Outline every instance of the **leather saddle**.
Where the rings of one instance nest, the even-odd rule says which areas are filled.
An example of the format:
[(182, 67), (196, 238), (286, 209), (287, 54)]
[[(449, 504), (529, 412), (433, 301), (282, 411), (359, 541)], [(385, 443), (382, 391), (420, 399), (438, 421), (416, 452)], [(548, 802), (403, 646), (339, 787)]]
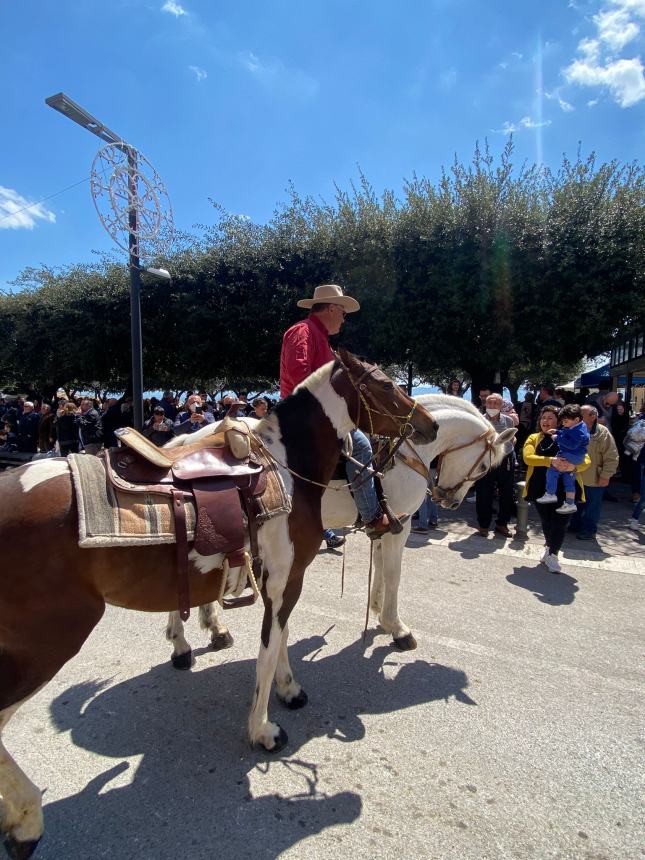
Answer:
[(132, 428), (123, 428), (115, 432), (123, 446), (105, 451), (107, 480), (119, 489), (135, 493), (168, 495), (174, 512), (179, 592), (179, 611), (183, 620), (188, 618), (190, 605), (188, 579), (189, 554), (184, 505), (186, 500), (193, 500), (196, 513), (194, 549), (201, 555), (223, 554), (230, 567), (245, 566), (245, 519), (248, 526), (251, 554), (252, 594), (223, 602), (225, 609), (254, 603), (258, 593), (255, 581), (262, 574), (257, 537), (257, 498), (265, 492), (267, 480), (263, 466), (251, 452), (249, 428), (245, 423), (226, 418), (217, 432), (194, 443), (167, 449), (159, 448)]

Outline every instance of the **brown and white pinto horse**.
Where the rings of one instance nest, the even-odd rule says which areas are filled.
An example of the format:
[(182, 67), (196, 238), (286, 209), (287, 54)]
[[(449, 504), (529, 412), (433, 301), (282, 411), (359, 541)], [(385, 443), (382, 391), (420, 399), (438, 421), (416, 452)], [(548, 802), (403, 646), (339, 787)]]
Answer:
[[(433, 492), (436, 502), (445, 508), (454, 510), (458, 507), (472, 485), (512, 451), (515, 429), (508, 429), (498, 434), (487, 419), (469, 402), (449, 395), (429, 394), (418, 397), (417, 402), (428, 410), (438, 422), (437, 438), (417, 446), (405, 441), (383, 480), (383, 485), (391, 506), (398, 511), (417, 511), (426, 493), (431, 462), (437, 457), (439, 468)], [(369, 605), (377, 617), (383, 630), (390, 634), (396, 647), (402, 650), (416, 649), (416, 640), (408, 625), (399, 617), (398, 600), (403, 553), (410, 530), (409, 520), (399, 534), (386, 534), (374, 547), (374, 576)], [(348, 527), (354, 523), (358, 511), (347, 487), (332, 484), (331, 488), (324, 493), (322, 503), (323, 526), (333, 528)], [(209, 632), (214, 650), (231, 647), (233, 639), (219, 609), (219, 603), (199, 607), (199, 624)], [(184, 627), (177, 611), (173, 611), (169, 617), (166, 635), (173, 646), (172, 663), (177, 668), (189, 668), (191, 664), (191, 647), (184, 635)], [(216, 429), (211, 425), (197, 433), (207, 435)], [(176, 437), (171, 444), (175, 447), (188, 437)], [(247, 419), (254, 428), (257, 422)]]
[[(11, 858), (31, 857), (44, 829), (40, 792), (21, 770), (2, 744), (1, 732), (20, 705), (42, 688), (81, 647), (102, 616), (106, 603), (142, 611), (169, 611), (177, 605), (177, 589), (174, 546), (79, 549), (76, 505), (67, 461), (63, 458), (38, 461), (0, 476), (0, 533), (4, 550), (0, 576), (0, 823)], [(420, 442), (432, 440), (437, 434), (437, 423), (424, 407), (419, 407), (375, 366), (368, 366), (344, 351), (341, 358), (317, 370), (259, 426), (258, 433), (277, 461), (289, 468), (282, 473), (293, 504), (291, 514), (268, 521), (258, 532), (263, 567), (262, 592), (264, 609), (256, 684), (248, 725), (250, 741), (274, 751), (286, 743), (285, 731), (268, 719), (268, 699), (274, 675), (279, 697), (292, 709), (305, 703), (307, 696), (291, 675), (287, 654), (288, 618), (301, 593), (304, 572), (315, 556), (321, 541), (321, 496), (333, 473), (343, 438), (357, 425), (391, 437), (410, 432)], [(222, 556), (200, 557), (192, 550), (189, 577), (192, 606), (213, 602), (220, 592)]]

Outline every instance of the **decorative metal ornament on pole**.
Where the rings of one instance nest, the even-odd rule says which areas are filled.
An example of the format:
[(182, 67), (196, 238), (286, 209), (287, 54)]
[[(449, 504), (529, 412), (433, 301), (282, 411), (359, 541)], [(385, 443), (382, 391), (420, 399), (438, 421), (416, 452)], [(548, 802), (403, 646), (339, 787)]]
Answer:
[(99, 150), (93, 162), (90, 180), (91, 193), (101, 222), (115, 243), (128, 253), (130, 280), (133, 416), (136, 430), (143, 427), (143, 372), (140, 299), (142, 271), (149, 271), (153, 276), (169, 279), (171, 275), (164, 269), (146, 269), (141, 267), (142, 243), (149, 245), (148, 255), (162, 253), (171, 244), (174, 230), (172, 210), (165, 186), (154, 168), (144, 156), (63, 93), (59, 93), (46, 99), (46, 103), (97, 136), (108, 144)]
[[(91, 192), (101, 222), (116, 244), (128, 252), (130, 280), (133, 416), (135, 429), (141, 429), (143, 425), (143, 378), (140, 298), (142, 268), (140, 263), (142, 243), (150, 244), (157, 254), (166, 248), (172, 240), (173, 229), (172, 210), (165, 187), (156, 171), (143, 154), (127, 144), (107, 144), (97, 154), (92, 165)], [(152, 270), (151, 275), (166, 277), (166, 270)]]

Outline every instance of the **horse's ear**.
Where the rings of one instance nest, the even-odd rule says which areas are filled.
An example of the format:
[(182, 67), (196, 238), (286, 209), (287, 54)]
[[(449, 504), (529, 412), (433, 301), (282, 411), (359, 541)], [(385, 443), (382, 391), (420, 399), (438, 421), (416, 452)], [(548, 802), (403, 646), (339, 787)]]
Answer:
[(517, 428), (508, 428), (497, 435), (496, 444), (500, 444), (504, 446), (504, 456), (512, 452), (514, 445), (514, 438), (517, 432)]

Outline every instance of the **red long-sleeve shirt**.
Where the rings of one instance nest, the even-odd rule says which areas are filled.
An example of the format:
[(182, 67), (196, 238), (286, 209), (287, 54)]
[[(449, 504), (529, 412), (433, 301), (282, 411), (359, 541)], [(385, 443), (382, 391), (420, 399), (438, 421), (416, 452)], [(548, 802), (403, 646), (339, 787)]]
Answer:
[(287, 330), (283, 338), (280, 361), (280, 393), (282, 399), (290, 395), (295, 387), (313, 372), (336, 357), (329, 344), (328, 333), (326, 329), (315, 314), (310, 314), (308, 318), (294, 325)]

